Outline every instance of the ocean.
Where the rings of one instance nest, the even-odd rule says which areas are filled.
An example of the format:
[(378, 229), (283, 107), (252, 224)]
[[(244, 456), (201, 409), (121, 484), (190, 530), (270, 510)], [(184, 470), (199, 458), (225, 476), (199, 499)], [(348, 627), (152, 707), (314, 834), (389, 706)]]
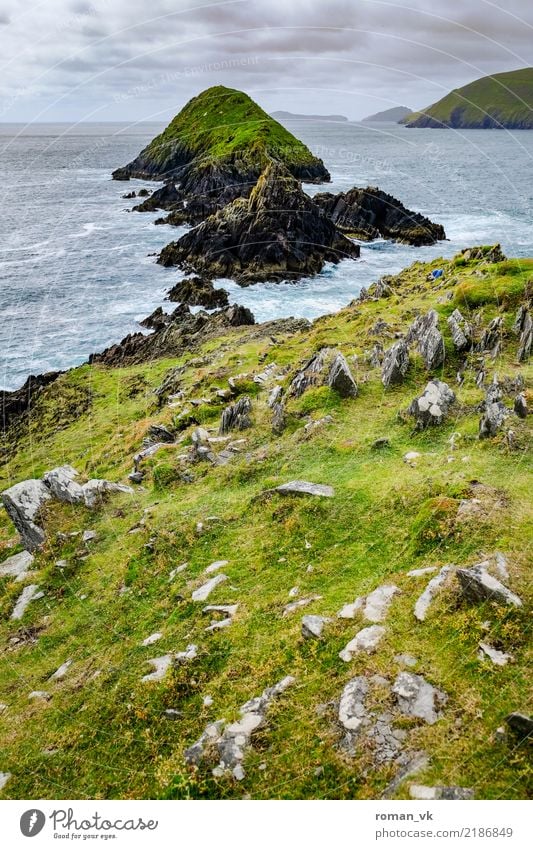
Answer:
[[(154, 183), (111, 181), (111, 170), (131, 160), (163, 126), (151, 124), (107, 124), (0, 126), (0, 275), (0, 346), (2, 353), (0, 387), (17, 389), (29, 374), (70, 367), (84, 362), (90, 354), (140, 329), (137, 322), (164, 302), (165, 293), (183, 274), (157, 265), (155, 253), (186, 229), (152, 224), (161, 213), (131, 213), (133, 201), (123, 200), (122, 194)], [(422, 130), (408, 130), (397, 125), (293, 121), (285, 124), (325, 161), (333, 179), (330, 185), (305, 187), (308, 192), (345, 190), (353, 186), (376, 185), (400, 199), (405, 205), (444, 225), (449, 240), (430, 247), (417, 248), (381, 241), (361, 245), (361, 258), (327, 266), (320, 275), (294, 283), (260, 284), (243, 289), (228, 281), (221, 281), (234, 301), (250, 307), (258, 321), (288, 316), (314, 317), (341, 309), (365, 287), (385, 274), (396, 273), (415, 261), (450, 255), (469, 245), (500, 242), (508, 256), (533, 256), (533, 132)]]

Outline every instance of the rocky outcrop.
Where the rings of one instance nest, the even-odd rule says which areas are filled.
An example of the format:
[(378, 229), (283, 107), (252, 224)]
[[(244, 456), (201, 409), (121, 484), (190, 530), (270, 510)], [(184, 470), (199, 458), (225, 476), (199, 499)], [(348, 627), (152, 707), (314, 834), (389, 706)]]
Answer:
[(404, 715), (422, 719), (429, 724), (434, 724), (440, 717), (440, 709), (447, 701), (447, 695), (426, 681), (422, 676), (403, 671), (398, 674), (392, 690), (397, 699), (399, 708)]
[(158, 262), (165, 266), (177, 265), (187, 270), (213, 277), (231, 277), (243, 286), (264, 280), (290, 280), (320, 272), (326, 260), (337, 263), (346, 258), (359, 257), (359, 247), (340, 233), (335, 226), (302, 190), (298, 183), (282, 165), (273, 162), (268, 164), (248, 198), (236, 200), (161, 250)]
[(522, 600), (488, 572), (483, 562), (469, 569), (457, 569), (456, 573), (462, 594), (468, 601), (477, 603), (489, 600), (495, 601), (503, 605), (509, 605), (517, 607), (522, 607)]
[(0, 400), (2, 419), (2, 429), (4, 430), (9, 427), (12, 422), (22, 415), (28, 413), (36, 400), (45, 388), (55, 381), (63, 372), (55, 371), (39, 375), (30, 375), (20, 389), (12, 391), (0, 390)]
[(367, 241), (381, 237), (416, 246), (433, 244), (438, 240), (446, 239), (445, 231), (442, 226), (434, 223), (419, 213), (408, 210), (400, 201), (376, 187), (354, 188), (336, 195), (329, 193), (320, 193), (314, 196), (314, 200), (340, 230), (356, 238)]
[(418, 350), (422, 357), (427, 370), (432, 371), (443, 364), (445, 356), (444, 340), (438, 328), (438, 316), (435, 310), (431, 310), (425, 314), (417, 317), (411, 326), (406, 336), (406, 340), (407, 344), (411, 344), (416, 343)]
[(223, 289), (216, 289), (213, 285), (212, 281), (201, 277), (192, 277), (180, 281), (172, 287), (167, 296), (169, 301), (181, 303), (191, 306), (202, 306), (208, 309), (214, 309), (223, 308), (229, 306), (228, 293)]
[(402, 382), (406, 374), (409, 367), (409, 351), (405, 340), (400, 340), (384, 353), (382, 365), (382, 374), (381, 378), (384, 387), (388, 387)]
[(472, 327), (466, 320), (458, 309), (455, 309), (449, 317), (447, 321), (452, 336), (452, 340), (456, 351), (462, 353), (472, 347)]
[(4, 491), (1, 495), (2, 502), (11, 520), (20, 534), (23, 546), (30, 552), (34, 551), (42, 545), (45, 540), (45, 533), (41, 525), (41, 512), (44, 506), (52, 497), (50, 491), (42, 480), (30, 479), (17, 484)]
[(482, 405), (483, 413), (479, 423), (479, 438), (482, 439), (495, 437), (502, 426), (506, 418), (511, 413), (502, 401), (503, 391), (496, 377), (492, 383), (486, 388), (485, 399)]
[(531, 352), (533, 341), (533, 320), (529, 310), (526, 306), (521, 306), (518, 311), (513, 327), (513, 331), (519, 336), (519, 342), (517, 356), (518, 362), (523, 362), (529, 359)]
[(328, 383), (329, 387), (335, 390), (342, 398), (355, 398), (358, 392), (358, 388), (347, 362), (345, 358), (341, 353), (337, 353), (334, 361), (331, 367), (328, 378)]
[(436, 379), (429, 382), (426, 386), (422, 395), (412, 401), (408, 411), (415, 419), (417, 429), (422, 430), (429, 426), (441, 424), (447, 416), (451, 407), (455, 402), (456, 398), (455, 394), (446, 383)]
[(243, 396), (233, 405), (229, 405), (224, 411), (222, 415), (219, 430), (220, 435), (224, 435), (233, 430), (243, 430), (249, 428), (252, 424), (250, 416), (252, 408), (251, 399), (247, 396)]
[(321, 385), (324, 381), (327, 364), (332, 355), (330, 349), (324, 348), (319, 351), (310, 358), (297, 373), (291, 382), (289, 389), (289, 395), (298, 398), (310, 387)]

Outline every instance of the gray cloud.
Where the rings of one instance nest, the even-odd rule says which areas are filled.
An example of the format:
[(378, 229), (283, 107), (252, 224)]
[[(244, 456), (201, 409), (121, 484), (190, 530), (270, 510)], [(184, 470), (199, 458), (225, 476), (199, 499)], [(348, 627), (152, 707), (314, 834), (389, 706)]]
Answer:
[(3, 64), (0, 92), (7, 104), (2, 120), (82, 120), (89, 114), (97, 120), (138, 120), (170, 117), (191, 95), (216, 82), (247, 90), (268, 109), (286, 108), (294, 111), (341, 112), (353, 118), (399, 103), (422, 108), (451, 89), (482, 75), (533, 64), (533, 11), (529, 0), (507, 0), (500, 6), (496, 0), (319, 0), (234, 0), (210, 3), (200, 0), (99, 0), (47, 0), (29, 10), (15, 0), (6, 0), (0, 19), (0, 47)]

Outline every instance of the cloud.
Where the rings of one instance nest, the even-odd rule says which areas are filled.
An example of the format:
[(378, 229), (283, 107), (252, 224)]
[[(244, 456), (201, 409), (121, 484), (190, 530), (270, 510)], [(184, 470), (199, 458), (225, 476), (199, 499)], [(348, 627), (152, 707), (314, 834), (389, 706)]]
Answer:
[(12, 0), (6, 0), (6, 11), (0, 14), (0, 46), (4, 67), (0, 82), (0, 93), (9, 103), (2, 120), (82, 120), (89, 115), (98, 120), (138, 120), (170, 117), (180, 105), (203, 88), (218, 83), (248, 90), (268, 109), (286, 108), (295, 111), (340, 112), (354, 118), (402, 101), (414, 107), (425, 106), (450, 90), (482, 75), (533, 64), (533, 19), (530, 0), (507, 0), (503, 9), (490, 0), (391, 0), (235, 0), (212, 2), (193, 0), (74, 0), (49, 0), (30, 9)]

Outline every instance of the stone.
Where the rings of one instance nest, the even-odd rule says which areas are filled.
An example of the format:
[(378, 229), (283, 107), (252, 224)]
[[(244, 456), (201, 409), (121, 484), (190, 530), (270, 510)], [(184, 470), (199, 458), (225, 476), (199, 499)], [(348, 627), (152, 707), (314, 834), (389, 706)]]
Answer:
[(477, 346), (477, 350), (480, 352), (491, 352), (493, 355), (498, 350), (501, 343), (501, 339), (503, 320), (501, 316), (496, 316), (485, 329)]
[(382, 798), (388, 799), (393, 796), (407, 777), (415, 774), (425, 769), (429, 764), (429, 759), (425, 752), (416, 752), (400, 769), (382, 793)]
[(0, 564), (0, 576), (14, 577), (16, 581), (23, 581), (34, 561), (34, 556), (26, 550), (9, 557)]
[(322, 635), (325, 624), (330, 620), (326, 617), (315, 615), (307, 615), (302, 618), (301, 631), (302, 629), (302, 636), (307, 639), (319, 639)]
[(182, 303), (192, 306), (202, 306), (208, 309), (216, 309), (229, 306), (228, 292), (223, 289), (219, 289), (215, 288), (211, 280), (201, 277), (190, 277), (180, 281), (171, 288), (167, 295), (167, 299), (172, 302)]
[(508, 580), (510, 576), (509, 574), (507, 560), (505, 556), (502, 552), (498, 551), (494, 553), (494, 564), (495, 568), (498, 572), (500, 577), (504, 580)]
[(229, 579), (224, 573), (218, 573), (199, 588), (194, 591), (193, 592), (191, 597), (193, 601), (205, 601), (216, 587)]
[(205, 614), (210, 613), (218, 613), (223, 614), (229, 617), (234, 617), (238, 609), (239, 604), (234, 604), (232, 605), (208, 605), (201, 611)]
[(517, 358), (518, 362), (523, 362), (529, 359), (533, 342), (533, 320), (529, 311), (526, 307), (521, 306), (514, 325), (515, 332), (520, 333), (519, 344), (517, 354)]
[(50, 681), (55, 680), (61, 680), (65, 676), (73, 662), (73, 659), (68, 659), (51, 675), (49, 679)]
[(20, 620), (23, 616), (30, 602), (40, 599), (44, 596), (44, 592), (40, 591), (37, 585), (32, 584), (25, 587), (19, 597), (11, 614), (11, 620)]
[(452, 340), (456, 351), (461, 352), (468, 350), (472, 345), (472, 329), (470, 325), (465, 319), (459, 310), (455, 309), (449, 317), (447, 321), (452, 336)]
[(280, 402), (283, 395), (283, 388), (281, 385), (277, 385), (270, 390), (267, 401), (268, 406), (272, 409)]
[(160, 632), (155, 632), (146, 638), (141, 642), (141, 646), (149, 646), (153, 644), (163, 637), (163, 634)]
[(395, 662), (402, 666), (413, 667), (417, 665), (418, 661), (415, 657), (409, 654), (398, 654), (394, 656)]
[(12, 776), (13, 775), (9, 772), (0, 772), (0, 791), (4, 788)]
[(273, 434), (280, 435), (285, 431), (287, 420), (285, 407), (283, 403), (277, 403), (273, 405), (272, 430)]
[(406, 374), (409, 367), (409, 353), (407, 345), (403, 339), (396, 343), (384, 353), (382, 367), (382, 383), (385, 388), (402, 382)]
[(212, 706), (214, 702), (213, 698), (209, 695), (207, 695), (203, 697), (202, 702), (203, 707), (208, 707)]
[(387, 585), (382, 585), (366, 596), (362, 610), (363, 617), (367, 620), (374, 623), (382, 622), (386, 617), (394, 595), (400, 592), (399, 588), (392, 584)]
[(406, 573), (408, 577), (417, 577), (425, 575), (436, 571), (438, 567), (434, 566), (426, 567), (412, 570)]
[(445, 356), (445, 351), (444, 340), (442, 335), (438, 328), (435, 326), (429, 328), (421, 338), (418, 345), (418, 349), (424, 361), (425, 366), (429, 371), (433, 371), (443, 364)]
[(316, 595), (311, 596), (299, 599), (286, 605), (283, 610), (283, 616), (285, 617), (293, 613), (299, 609), (309, 605), (310, 604), (315, 601), (320, 600), (323, 596)]
[(316, 484), (300, 480), (294, 480), (276, 487), (274, 491), (284, 495), (290, 495), (294, 494), (299, 495), (306, 495), (322, 497), (333, 497), (335, 493), (334, 488), (328, 485)]
[(125, 485), (112, 482), (106, 480), (92, 479), (82, 486), (85, 504), (88, 508), (92, 508), (103, 502), (108, 494), (115, 493), (121, 493), (134, 494), (134, 490), (130, 487)]
[(356, 635), (345, 647), (338, 655), (343, 661), (347, 662), (351, 661), (354, 655), (363, 652), (370, 654), (374, 652), (386, 631), (385, 627), (378, 625), (373, 625), (359, 631)]
[(47, 691), (37, 690), (29, 693), (28, 696), (28, 700), (33, 701), (50, 701), (52, 697)]
[(179, 662), (186, 662), (192, 660), (196, 658), (198, 653), (198, 648), (196, 644), (188, 644), (185, 651), (178, 652), (174, 654), (174, 659)]
[(447, 695), (430, 684), (422, 676), (402, 670), (398, 675), (393, 686), (392, 691), (396, 697), (400, 711), (406, 715), (422, 719), (429, 724), (434, 724), (440, 717), (439, 709), (447, 702)]
[(345, 730), (353, 733), (359, 730), (360, 728), (368, 718), (368, 714), (365, 705), (365, 701), (368, 694), (368, 682), (364, 676), (358, 676), (347, 683), (344, 688), (339, 702), (338, 717), (340, 723)]
[(392, 447), (389, 439), (385, 437), (380, 437), (373, 442), (371, 446), (372, 450), (379, 450)]
[(424, 429), (429, 426), (441, 424), (447, 416), (451, 407), (455, 402), (456, 398), (455, 394), (451, 388), (445, 383), (437, 379), (433, 379), (427, 384), (422, 394), (411, 402), (408, 411), (415, 419), (416, 428), (420, 430)]
[(243, 396), (233, 405), (229, 405), (224, 411), (222, 415), (219, 430), (219, 435), (224, 435), (228, 433), (232, 430), (243, 430), (249, 428), (252, 424), (250, 414), (252, 407), (251, 399), (247, 396)]
[(190, 764), (199, 765), (204, 757), (206, 748), (212, 746), (218, 742), (225, 724), (224, 720), (220, 720), (209, 724), (196, 742), (185, 750), (184, 755), (185, 761)]
[(469, 602), (482, 602), (488, 600), (495, 601), (501, 604), (522, 607), (522, 601), (518, 596), (513, 593), (498, 580), (488, 573), (481, 563), (469, 569), (463, 568), (457, 569), (456, 572), (462, 594)]
[(524, 393), (518, 393), (514, 399), (514, 404), (513, 408), (516, 415), (520, 418), (525, 419), (528, 414), (528, 408), (527, 401), (526, 397)]
[(182, 717), (182, 712), (176, 709), (170, 708), (164, 710), (163, 714), (164, 718), (174, 721)]
[(184, 563), (179, 566), (172, 569), (169, 574), (169, 582), (170, 582), (179, 574), (180, 574), (188, 568), (188, 562)]
[(215, 631), (224, 629), (232, 625), (233, 619), (230, 617), (222, 620), (214, 621), (207, 627), (205, 629), (206, 632), (211, 632), (211, 633)]
[(323, 348), (311, 357), (293, 379), (289, 388), (289, 395), (295, 397), (300, 397), (308, 388), (322, 384), (324, 381), (326, 367), (331, 355), (331, 351), (327, 348)]
[(414, 615), (420, 622), (425, 620), (430, 606), (433, 599), (444, 583), (448, 575), (454, 567), (449, 564), (440, 569), (439, 573), (429, 581), (424, 591), (416, 601), (414, 609)]
[(499, 651), (485, 642), (480, 642), (479, 645), (480, 650), (479, 655), (479, 659), (482, 660), (486, 657), (488, 657), (494, 665), (501, 666), (505, 666), (508, 662), (513, 660), (512, 655)]
[(409, 789), (410, 798), (421, 800), (469, 800), (474, 798), (474, 792), (472, 789), (456, 786), (429, 786), (412, 784)]
[(342, 398), (355, 398), (358, 393), (358, 388), (347, 362), (344, 356), (339, 352), (336, 356), (330, 369), (328, 379), (328, 383), (329, 387), (337, 392)]
[(213, 573), (217, 571), (224, 566), (228, 565), (229, 561), (225, 560), (220, 560), (212, 563), (204, 570), (205, 574), (209, 574)]
[(59, 501), (72, 504), (84, 502), (84, 494), (82, 486), (74, 479), (78, 477), (78, 473), (71, 465), (65, 465), (53, 469), (47, 472), (43, 476), (43, 481), (50, 490), (53, 496)]
[(5, 490), (1, 495), (2, 502), (11, 520), (20, 534), (23, 546), (32, 553), (45, 542), (45, 532), (39, 523), (41, 519), (40, 514), (45, 504), (51, 497), (50, 489), (40, 480), (30, 479), (19, 483)]
[(355, 618), (358, 612), (360, 612), (364, 604), (365, 598), (363, 597), (358, 597), (353, 604), (345, 604), (337, 614), (338, 618), (347, 619), (351, 619)]
[(505, 717), (505, 721), (511, 731), (521, 738), (528, 737), (533, 734), (533, 718), (524, 714), (517, 712), (513, 712)]
[(416, 465), (416, 460), (423, 455), (415, 451), (411, 451), (406, 453), (403, 457), (404, 462), (405, 462), (409, 465)]
[(167, 654), (162, 656), (150, 659), (147, 662), (153, 667), (154, 671), (142, 677), (142, 682), (153, 682), (162, 680), (170, 667), (173, 659), (171, 654)]
[(96, 539), (97, 535), (95, 531), (89, 530), (85, 530), (82, 534), (82, 541), (86, 544)]

